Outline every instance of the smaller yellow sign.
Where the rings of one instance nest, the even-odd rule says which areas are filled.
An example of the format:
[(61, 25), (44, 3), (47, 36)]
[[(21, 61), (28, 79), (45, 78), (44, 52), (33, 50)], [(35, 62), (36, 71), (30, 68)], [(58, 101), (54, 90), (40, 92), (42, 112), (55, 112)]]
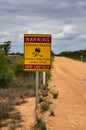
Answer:
[(45, 71), (49, 71), (50, 69), (51, 49), (51, 35), (49, 34), (25, 34), (24, 37), (24, 69), (26, 70), (35, 71), (33, 70), (37, 71), (35, 70)]

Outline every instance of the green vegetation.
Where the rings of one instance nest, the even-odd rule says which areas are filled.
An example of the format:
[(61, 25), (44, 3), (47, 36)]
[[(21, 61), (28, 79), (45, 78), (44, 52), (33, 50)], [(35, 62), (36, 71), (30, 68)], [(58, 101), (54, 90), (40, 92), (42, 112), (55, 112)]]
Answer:
[(51, 93), (53, 97), (53, 99), (56, 99), (58, 97), (59, 93), (57, 90), (56, 92), (54, 91), (52, 92)]
[(36, 122), (37, 122), (34, 128), (34, 130), (47, 130), (45, 122), (40, 118), (37, 117)]
[(4, 42), (4, 44), (0, 44), (0, 49), (3, 50), (4, 50), (6, 56), (9, 52), (10, 50), (11, 45), (10, 47), (10, 45), (11, 41), (8, 41)]
[(41, 96), (44, 97), (48, 96), (48, 93), (49, 89), (47, 85), (41, 85), (40, 90)]
[(55, 116), (54, 110), (52, 110), (54, 109), (50, 110), (50, 116)]
[(50, 102), (46, 100), (44, 100), (41, 105), (40, 108), (41, 108), (41, 112), (43, 112), (47, 111), (50, 107)]
[(9, 68), (8, 64), (4, 51), (0, 50), (0, 87), (3, 87), (8, 86), (9, 82), (12, 80), (13, 76), (12, 70)]
[(35, 81), (31, 81), (25, 84), (26, 88), (30, 89), (34, 88), (35, 84)]
[(86, 62), (86, 50), (80, 50), (78, 51), (72, 51), (74, 52), (70, 51), (66, 51), (59, 54), (57, 55), (60, 56), (65, 56), (69, 58), (73, 58), (73, 59), (82, 61)]
[(33, 73), (29, 71), (28, 73), (28, 71), (24, 71), (23, 64), (24, 66), (24, 60), (23, 59), (21, 60), (16, 61), (15, 65), (14, 66), (14, 72), (16, 77), (17, 77), (21, 76), (25, 78), (26, 77), (30, 77), (31, 75), (31, 79), (33, 75), (34, 77), (35, 75), (34, 71)]

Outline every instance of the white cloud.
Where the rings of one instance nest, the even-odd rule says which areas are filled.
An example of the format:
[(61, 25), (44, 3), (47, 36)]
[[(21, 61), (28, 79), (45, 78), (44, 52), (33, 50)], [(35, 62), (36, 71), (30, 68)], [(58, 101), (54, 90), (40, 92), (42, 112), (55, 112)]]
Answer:
[(81, 41), (85, 41), (86, 43), (86, 34), (81, 34), (78, 38), (77, 36), (77, 40)]
[(73, 25), (65, 25), (62, 27), (62, 31), (60, 33), (54, 34), (54, 37), (58, 39), (63, 39), (65, 40), (70, 39), (68, 40), (75, 38), (78, 34), (77, 28)]
[(81, 38), (86, 40), (86, 34), (82, 34), (84, 35), (81, 35)]
[(64, 28), (63, 33), (66, 34), (71, 35), (72, 34), (76, 34), (77, 33), (76, 28), (74, 25), (65, 25)]

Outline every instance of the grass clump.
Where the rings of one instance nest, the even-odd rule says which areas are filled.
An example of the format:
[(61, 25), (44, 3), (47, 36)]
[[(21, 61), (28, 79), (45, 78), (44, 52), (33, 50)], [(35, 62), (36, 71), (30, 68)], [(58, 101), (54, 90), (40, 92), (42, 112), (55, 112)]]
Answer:
[(16, 130), (17, 126), (13, 124), (12, 124), (8, 130)]
[(39, 103), (43, 102), (43, 97), (41, 95), (39, 98)]
[(34, 130), (47, 130), (45, 122), (40, 118), (37, 117), (36, 119), (36, 123), (37, 122)]
[(52, 92), (51, 92), (53, 99), (57, 99), (59, 94), (59, 92), (57, 90), (56, 92), (54, 91)]
[(42, 96), (43, 97), (47, 97), (48, 95), (48, 93), (49, 89), (47, 85), (42, 85), (40, 88), (40, 93)]
[(35, 88), (35, 82), (29, 82), (25, 84), (25, 85), (27, 89), (31, 89)]
[(42, 96), (45, 97), (49, 96), (48, 95), (48, 92), (45, 90), (42, 91)]
[(9, 116), (9, 112), (11, 108), (11, 104), (8, 102), (1, 102), (0, 105), (0, 120), (7, 119)]
[(53, 110), (54, 109), (50, 110), (50, 116), (55, 116), (55, 114)]
[(47, 85), (43, 85), (42, 84), (41, 89), (44, 90), (48, 91), (49, 90)]
[(41, 112), (43, 112), (47, 111), (50, 107), (50, 102), (45, 100), (44, 101), (40, 106), (41, 108)]

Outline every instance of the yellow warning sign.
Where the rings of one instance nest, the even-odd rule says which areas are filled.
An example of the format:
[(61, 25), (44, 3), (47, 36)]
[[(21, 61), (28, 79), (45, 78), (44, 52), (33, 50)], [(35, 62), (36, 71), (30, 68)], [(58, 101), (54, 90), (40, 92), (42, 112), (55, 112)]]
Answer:
[(49, 34), (25, 34), (24, 37), (24, 70), (28, 70), (32, 71), (30, 70), (34, 71), (33, 70), (37, 71), (36, 70), (44, 71), (48, 71), (50, 70), (50, 66), (51, 62), (50, 64), (51, 59), (50, 61), (51, 57), (51, 35)]

